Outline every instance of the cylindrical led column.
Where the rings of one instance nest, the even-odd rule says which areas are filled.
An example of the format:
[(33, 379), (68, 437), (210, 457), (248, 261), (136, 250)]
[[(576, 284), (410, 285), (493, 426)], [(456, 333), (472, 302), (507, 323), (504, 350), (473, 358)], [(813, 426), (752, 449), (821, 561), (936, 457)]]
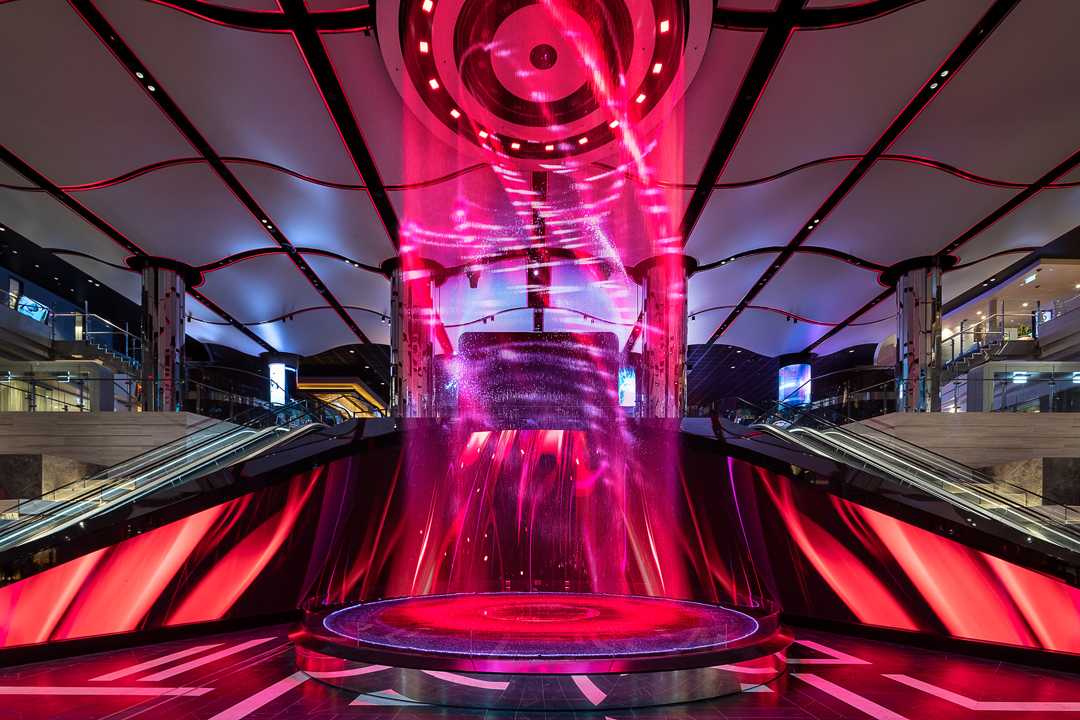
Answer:
[(391, 407), (396, 417), (433, 417), (435, 412), (433, 372), (434, 368), (433, 337), (434, 306), (432, 293), (433, 279), (430, 269), (403, 269), (399, 267), (393, 270), (391, 278)]
[(687, 269), (685, 256), (672, 254), (657, 257), (645, 263), (641, 276), (644, 293), (644, 302), (641, 393), (639, 409), (643, 418), (679, 419), (684, 415), (686, 398), (687, 286)]
[(142, 375), (144, 386), (142, 406), (145, 411), (179, 411), (181, 407), (183, 384), (186, 376), (184, 358), (186, 281), (179, 269), (149, 265), (142, 267)]
[(897, 412), (940, 412), (941, 332), (941, 264), (935, 258), (921, 258), (901, 264), (891, 278), (895, 280), (897, 311), (897, 360), (896, 364)]

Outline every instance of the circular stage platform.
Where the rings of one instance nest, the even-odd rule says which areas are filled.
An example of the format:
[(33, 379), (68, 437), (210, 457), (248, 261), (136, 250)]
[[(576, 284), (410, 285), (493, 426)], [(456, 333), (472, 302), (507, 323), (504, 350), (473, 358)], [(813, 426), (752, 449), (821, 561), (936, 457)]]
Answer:
[(629, 708), (694, 701), (740, 691), (772, 680), (784, 670), (790, 637), (781, 629), (775, 608), (733, 608), (665, 598), (565, 593), (512, 593), (508, 592), (408, 597), (309, 612), (294, 639), (299, 669), (329, 684), (379, 699), (461, 707), (524, 710), (575, 710)]

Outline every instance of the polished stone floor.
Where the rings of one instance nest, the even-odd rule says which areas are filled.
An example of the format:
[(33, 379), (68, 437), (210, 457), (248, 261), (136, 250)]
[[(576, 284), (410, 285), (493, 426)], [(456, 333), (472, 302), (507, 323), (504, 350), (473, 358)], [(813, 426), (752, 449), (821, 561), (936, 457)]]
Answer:
[[(294, 718), (380, 720), (543, 718), (541, 714), (473, 712), (416, 706), (397, 688), (389, 687), (375, 694), (358, 696), (329, 688), (295, 671), (286, 625), (263, 628), (0, 669), (0, 720), (129, 720), (284, 720)], [(638, 711), (611, 711), (595, 713), (550, 713), (548, 719), (630, 720), (635, 718), (693, 720), (791, 720), (840, 718), (894, 720), (1001, 718), (1007, 720), (1080, 717), (1080, 674), (1072, 675), (800, 629), (789, 674), (768, 685), (753, 687), (738, 695), (708, 702)]]

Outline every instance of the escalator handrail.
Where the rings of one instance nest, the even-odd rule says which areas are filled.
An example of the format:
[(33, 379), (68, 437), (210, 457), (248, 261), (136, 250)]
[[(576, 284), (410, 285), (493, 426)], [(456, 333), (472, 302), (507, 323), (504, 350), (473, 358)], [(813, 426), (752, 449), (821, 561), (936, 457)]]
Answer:
[[(954, 475), (950, 482), (986, 499), (999, 504), (1015, 514), (1028, 519), (1060, 536), (1067, 538), (1070, 544), (1077, 543), (1080, 547), (1080, 529), (1074, 529), (1067, 524), (1026, 505), (1014, 501), (977, 485), (968, 478), (962, 478), (958, 483)], [(829, 427), (838, 434), (869, 446), (887, 459), (892, 455), (903, 457), (914, 468), (925, 463), (922, 459), (913, 457), (895, 448), (889, 447), (882, 448), (868, 436), (850, 431), (829, 421), (817, 417), (804, 409), (784, 406), (784, 410), (808, 417)], [(792, 421), (788, 418), (765, 410), (755, 421), (755, 425), (762, 418), (771, 416), (789, 423)], [(970, 471), (973, 476), (985, 478), (981, 473), (959, 463), (951, 462)], [(934, 479), (936, 467), (928, 471), (924, 467), (918, 470)], [(754, 410), (762, 410), (759, 406), (744, 400), (738, 400)], [(1046, 500), (1037, 493), (1026, 491), (1033, 496)], [(840, 451), (852, 455), (850, 451), (840, 446)], [(962, 498), (955, 498), (967, 507)], [(824, 437), (824, 433), (815, 430), (816, 433)], [(772, 425), (769, 421), (760, 425)], [(857, 456), (861, 460), (866, 461), (865, 457)], [(828, 438), (824, 438), (824, 442), (830, 442)], [(931, 450), (926, 452), (936, 456)], [(995, 481), (986, 479), (989, 484)], [(1025, 529), (1026, 533), (1031, 534), (1029, 530)], [(1017, 486), (1005, 483), (1011, 487)], [(1000, 514), (993, 517), (1000, 518)], [(912, 446), (921, 449), (916, 445)]]
[[(59, 531), (99, 514), (112, 510), (120, 503), (130, 504), (166, 483), (173, 482), (179, 478), (186, 478), (206, 467), (237, 452), (241, 452), (269, 436), (281, 434), (264, 445), (260, 445), (228, 463), (233, 465), (270, 450), (282, 443), (314, 430), (327, 427), (320, 423), (310, 423), (298, 428), (290, 430), (282, 426), (272, 426), (256, 431), (254, 435), (234, 444), (224, 446), (207, 455), (199, 456), (175, 472), (163, 473), (143, 479), (137, 486), (115, 500), (101, 503), (77, 515), (80, 505), (85, 506), (90, 495), (102, 495), (115, 487), (115, 485), (95, 489), (44, 515), (34, 516), (36, 522), (28, 523), (21, 527), (15, 542), (10, 542), (13, 534), (8, 527), (0, 538), (0, 551), (10, 550), (25, 542)], [(75, 510), (66, 518), (62, 517), (68, 509)], [(37, 532), (36, 536), (26, 540), (25, 535)], [(57, 524), (58, 515), (62, 521)]]

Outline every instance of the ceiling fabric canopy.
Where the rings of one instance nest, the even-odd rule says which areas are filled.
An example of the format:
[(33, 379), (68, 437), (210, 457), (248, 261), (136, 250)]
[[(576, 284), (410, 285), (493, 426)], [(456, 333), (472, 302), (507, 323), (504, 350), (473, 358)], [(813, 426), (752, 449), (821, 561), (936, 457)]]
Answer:
[[(313, 354), (348, 343), (389, 343), (390, 285), (383, 264), (410, 250), (450, 270), (434, 299), (451, 348), (469, 330), (530, 330), (525, 251), (538, 216), (559, 250), (550, 257), (553, 330), (608, 329), (626, 343), (641, 306), (632, 268), (658, 252), (684, 252), (698, 262), (688, 287), (689, 343), (717, 342), (770, 356), (809, 350), (825, 354), (892, 334), (895, 301), (879, 280), (881, 269), (912, 256), (955, 254), (964, 268), (944, 275), (946, 301), (1080, 224), (1080, 55), (1074, 43), (1080, 4), (1066, 0), (755, 0), (677, 3), (664, 0), (567, 0), (559, 22), (571, 28), (585, 7), (603, 7), (609, 23), (579, 58), (556, 36), (545, 41), (535, 5), (467, 0), (391, 0), (371, 8), (336, 0), (9, 0), (0, 3), (0, 61), (5, 112), (0, 117), (0, 222), (43, 247), (72, 253), (64, 259), (138, 302), (139, 277), (121, 269), (133, 255), (166, 256), (203, 271), (203, 282), (191, 290), (189, 334), (248, 352), (271, 350)], [(614, 63), (629, 100), (617, 104), (605, 68)]]

